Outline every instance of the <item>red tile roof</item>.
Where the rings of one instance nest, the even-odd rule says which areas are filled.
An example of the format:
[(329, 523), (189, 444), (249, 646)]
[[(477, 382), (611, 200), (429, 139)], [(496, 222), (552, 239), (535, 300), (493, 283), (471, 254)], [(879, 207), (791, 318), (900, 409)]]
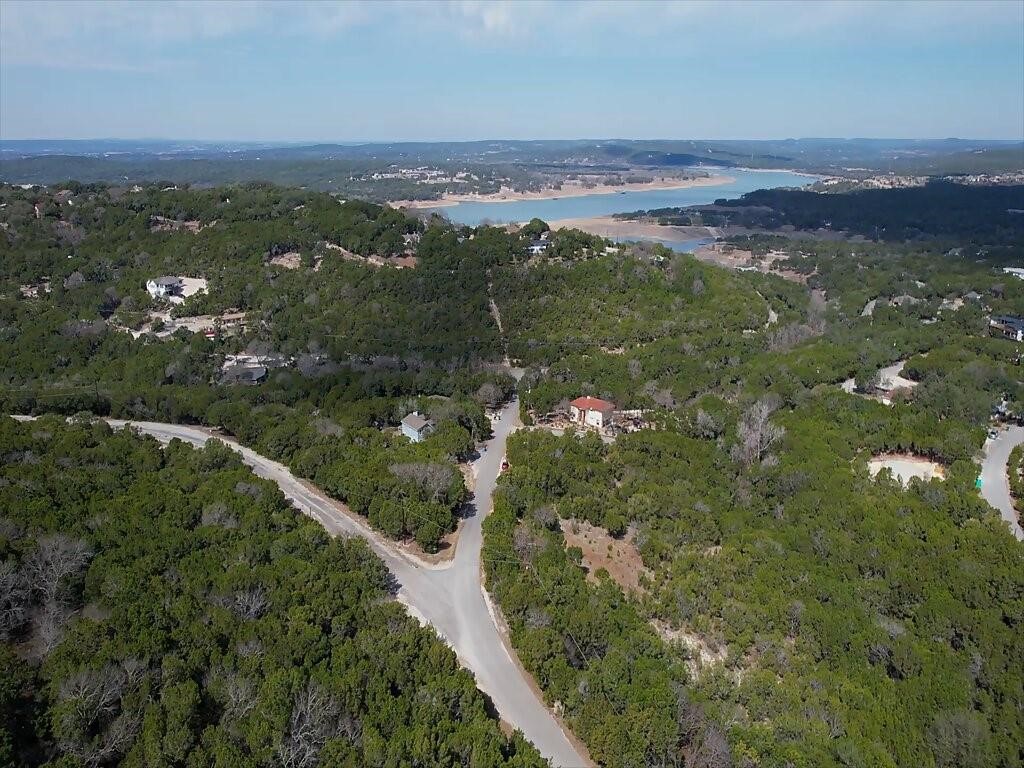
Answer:
[(585, 396), (571, 401), (570, 405), (582, 410), (593, 410), (603, 412), (613, 411), (615, 406), (611, 403), (602, 399)]

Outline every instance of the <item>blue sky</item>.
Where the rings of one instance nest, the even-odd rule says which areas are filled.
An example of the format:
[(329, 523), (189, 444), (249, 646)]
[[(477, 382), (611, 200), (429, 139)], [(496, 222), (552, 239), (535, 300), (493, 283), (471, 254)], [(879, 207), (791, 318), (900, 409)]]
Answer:
[(232, 2), (0, 2), (0, 138), (157, 138), (272, 141), (449, 140), (492, 138), (777, 138), (818, 136), (1024, 138), (1024, 0), (919, 3), (705, 2), (419, 2), (281, 3), (240, 0)]

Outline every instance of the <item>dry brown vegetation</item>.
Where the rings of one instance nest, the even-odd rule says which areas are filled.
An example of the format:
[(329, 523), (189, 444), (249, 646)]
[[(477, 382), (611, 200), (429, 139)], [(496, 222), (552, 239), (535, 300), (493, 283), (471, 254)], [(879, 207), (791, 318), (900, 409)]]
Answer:
[(645, 583), (653, 576), (644, 565), (640, 554), (634, 543), (634, 533), (631, 529), (622, 537), (617, 539), (611, 536), (606, 529), (593, 525), (586, 521), (573, 519), (559, 521), (567, 547), (577, 547), (582, 551), (583, 563), (588, 570), (587, 579), (593, 582), (597, 580), (596, 573), (598, 569), (605, 569), (611, 578), (627, 593), (641, 593), (646, 591)]

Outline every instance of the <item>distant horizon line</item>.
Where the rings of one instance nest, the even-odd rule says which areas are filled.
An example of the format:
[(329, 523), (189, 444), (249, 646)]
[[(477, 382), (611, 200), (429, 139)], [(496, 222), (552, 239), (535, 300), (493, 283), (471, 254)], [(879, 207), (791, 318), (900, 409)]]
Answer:
[(808, 141), (835, 141), (840, 142), (875, 141), (932, 142), (938, 141), (1024, 143), (1024, 136), (1007, 138), (995, 137), (932, 136), (928, 137), (856, 136), (813, 136), (770, 138), (698, 138), (688, 137), (666, 138), (596, 137), (518, 138), (496, 137), (469, 139), (301, 139), (201, 138), (137, 137), (72, 137), (50, 138), (26, 137), (0, 138), (0, 143), (29, 142), (37, 143), (56, 142), (126, 142), (149, 143), (245, 144), (302, 146), (315, 145), (345, 145), (350, 146), (400, 144), (464, 144), (488, 142), (548, 143), (555, 142), (773, 142), (778, 143)]

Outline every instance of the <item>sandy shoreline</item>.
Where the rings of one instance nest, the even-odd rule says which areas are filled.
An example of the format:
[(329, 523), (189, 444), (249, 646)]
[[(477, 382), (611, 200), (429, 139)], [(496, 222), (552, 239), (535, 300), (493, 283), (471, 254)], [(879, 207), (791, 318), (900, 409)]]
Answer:
[(666, 240), (689, 240), (718, 236), (717, 229), (701, 226), (672, 226), (662, 225), (652, 222), (622, 220), (609, 216), (598, 216), (596, 217), (564, 219), (548, 222), (552, 229), (572, 228), (608, 238), (628, 238)]
[(650, 182), (636, 183), (627, 183), (620, 185), (597, 185), (589, 188), (581, 185), (566, 184), (560, 189), (549, 189), (533, 192), (518, 192), (504, 188), (499, 192), (484, 194), (445, 195), (439, 200), (392, 201), (390, 205), (397, 208), (437, 208), (451, 206), (466, 202), (476, 202), (491, 203), (554, 199), (592, 195), (613, 194), (625, 192), (684, 189), (707, 186), (718, 186), (734, 182), (734, 178), (727, 176), (710, 176), (688, 179), (664, 177)]

